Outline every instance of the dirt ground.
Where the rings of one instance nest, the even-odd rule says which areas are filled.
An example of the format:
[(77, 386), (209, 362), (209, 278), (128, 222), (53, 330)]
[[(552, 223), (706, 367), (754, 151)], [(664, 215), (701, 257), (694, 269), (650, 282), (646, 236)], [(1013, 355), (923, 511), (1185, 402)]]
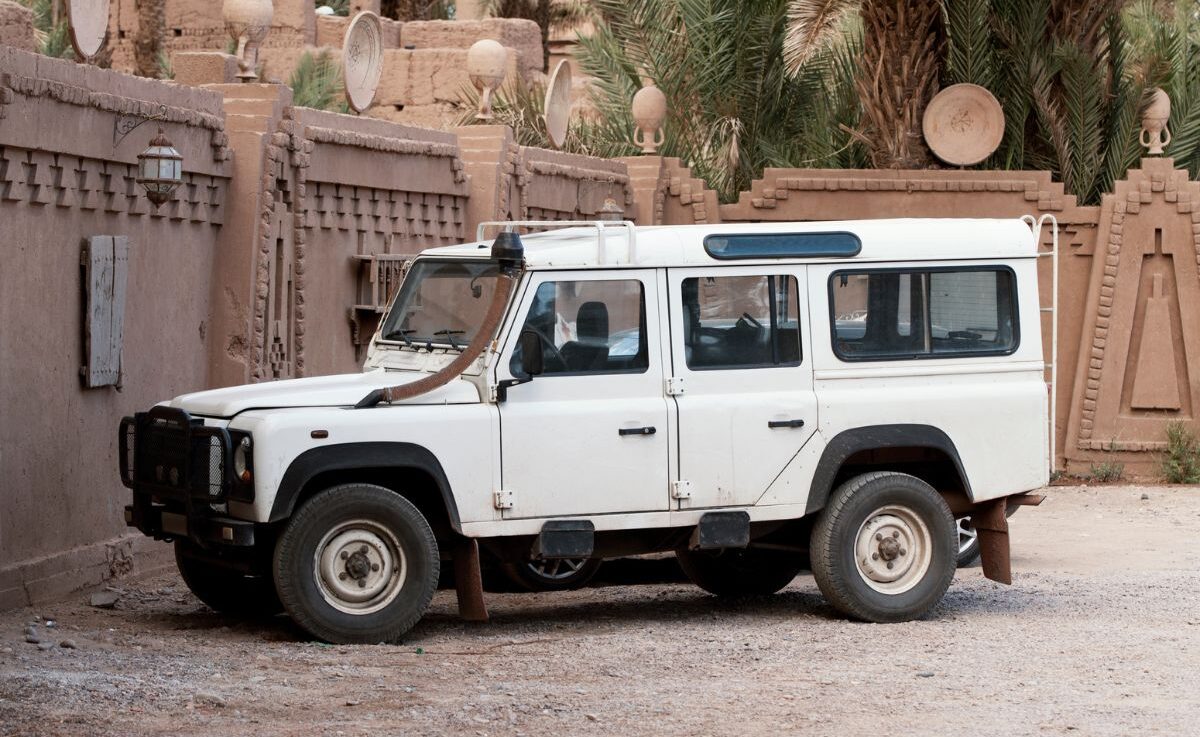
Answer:
[[(941, 735), (1181, 735), (1194, 733), (1200, 705), (1200, 489), (1176, 487), (1052, 488), (1042, 508), (1021, 510), (1012, 520), (1016, 585), (1004, 587), (983, 579), (977, 567), (960, 571), (941, 605), (926, 620), (893, 626), (844, 622), (823, 601), (810, 575), (802, 575), (779, 595), (726, 605), (684, 582), (602, 586), (562, 594), (489, 594), (492, 623), (472, 626), (456, 620), (453, 591), (439, 591), (431, 611), (403, 645), (344, 647), (311, 643), (283, 617), (268, 623), (239, 622), (214, 614), (192, 597), (174, 574), (122, 585), (115, 609), (93, 609), (84, 595), (60, 604), (0, 615), (0, 734), (44, 737), (100, 735), (364, 735)], [(56, 621), (36, 628), (49, 650), (25, 642), (24, 627), (38, 616)], [(620, 579), (644, 574), (628, 561), (610, 570)]]

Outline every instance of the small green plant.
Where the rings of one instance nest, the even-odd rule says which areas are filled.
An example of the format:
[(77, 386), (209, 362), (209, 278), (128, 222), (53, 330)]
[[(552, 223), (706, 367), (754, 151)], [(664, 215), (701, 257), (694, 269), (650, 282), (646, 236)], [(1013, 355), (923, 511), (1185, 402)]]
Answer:
[(160, 51), (157, 57), (157, 62), (159, 73), (158, 78), (164, 80), (173, 80), (175, 76), (169, 51), (165, 50)]
[(1183, 422), (1173, 422), (1168, 424), (1166, 429), (1167, 443), (1167, 451), (1162, 463), (1162, 472), (1167, 483), (1192, 484), (1200, 483), (1200, 443)]
[(344, 88), (341, 69), (335, 57), (328, 49), (315, 55), (310, 52), (304, 53), (300, 58), (289, 83), (293, 91), (295, 106), (340, 112), (346, 112), (348, 107), (343, 97)]
[(1123, 478), (1125, 467), (1123, 463), (1115, 462), (1103, 462), (1091, 464), (1089, 478), (1094, 481), (1103, 483), (1119, 481)]

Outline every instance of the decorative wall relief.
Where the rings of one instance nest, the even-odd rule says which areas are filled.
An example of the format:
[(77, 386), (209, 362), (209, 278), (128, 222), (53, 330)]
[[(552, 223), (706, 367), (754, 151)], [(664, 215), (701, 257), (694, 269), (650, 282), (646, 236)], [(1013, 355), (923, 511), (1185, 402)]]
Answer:
[(1086, 308), (1068, 434), (1067, 458), (1080, 457), (1087, 451), (1156, 451), (1165, 447), (1165, 429), (1168, 421), (1193, 421), (1200, 402), (1200, 386), (1189, 380), (1189, 372), (1200, 366), (1200, 326), (1193, 317), (1200, 312), (1200, 186), (1188, 180), (1186, 171), (1176, 171), (1171, 159), (1142, 159), (1141, 168), (1129, 171), (1127, 179), (1116, 184), (1114, 196), (1105, 198)]

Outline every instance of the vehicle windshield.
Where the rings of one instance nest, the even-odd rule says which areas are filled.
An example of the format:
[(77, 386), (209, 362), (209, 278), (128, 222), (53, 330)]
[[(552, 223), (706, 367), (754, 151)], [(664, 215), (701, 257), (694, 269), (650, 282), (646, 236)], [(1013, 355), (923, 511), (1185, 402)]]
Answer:
[(483, 320), (494, 295), (499, 268), (496, 263), (483, 261), (451, 261), (419, 260), (411, 267), (383, 324), (381, 339), (415, 347), (424, 347), (434, 344), (445, 345), (462, 350), (471, 342)]

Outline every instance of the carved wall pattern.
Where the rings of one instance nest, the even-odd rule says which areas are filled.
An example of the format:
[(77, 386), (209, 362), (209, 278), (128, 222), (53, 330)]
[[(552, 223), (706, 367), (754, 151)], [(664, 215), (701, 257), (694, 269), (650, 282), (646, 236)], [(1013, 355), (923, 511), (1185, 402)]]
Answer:
[(221, 225), (227, 178), (186, 172), (182, 183), (171, 200), (156, 210), (149, 205), (143, 189), (136, 181), (136, 165), (6, 146), (0, 148), (0, 200), (130, 215)]
[(792, 191), (903, 192), (1023, 192), (1024, 199), (1039, 211), (1064, 211), (1064, 200), (1061, 184), (1053, 188), (1044, 188), (1037, 182), (1026, 179), (1007, 179), (990, 177), (973, 179), (940, 178), (932, 171), (922, 173), (921, 177), (880, 178), (875, 171), (870, 173), (875, 176), (794, 176), (778, 175), (771, 177), (768, 169), (768, 176), (753, 183), (750, 194), (742, 194), (742, 202), (749, 200), (752, 208), (762, 210), (775, 209), (780, 201), (786, 201)]
[(1165, 448), (1165, 423), (1174, 420), (1194, 421), (1200, 397), (1192, 374), (1200, 369), (1200, 338), (1193, 318), (1200, 306), (1200, 200), (1200, 185), (1189, 181), (1185, 171), (1175, 170), (1170, 159), (1143, 159), (1141, 169), (1131, 170), (1105, 199), (1087, 307), (1088, 326), (1083, 330), (1077, 372), (1084, 385), (1072, 404), (1073, 451), (1156, 451)]
[[(624, 165), (616, 162), (535, 148), (512, 146), (518, 149), (514, 166), (516, 193), (519, 204), (517, 211), (512, 214), (519, 220), (571, 220), (592, 218), (599, 212), (606, 198), (612, 198), (628, 212), (634, 202), (634, 194)], [(508, 187), (501, 187), (500, 213), (509, 212)], [(511, 149), (507, 152), (506, 161), (511, 158)]]

